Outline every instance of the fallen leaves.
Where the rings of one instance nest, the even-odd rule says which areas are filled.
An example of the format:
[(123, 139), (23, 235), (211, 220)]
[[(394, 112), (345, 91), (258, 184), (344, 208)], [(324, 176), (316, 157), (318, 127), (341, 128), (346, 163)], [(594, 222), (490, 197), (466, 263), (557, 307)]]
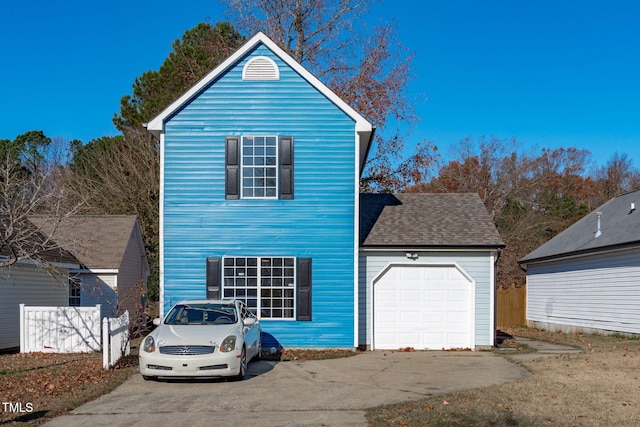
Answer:
[[(118, 385), (132, 373), (137, 371), (137, 364), (129, 368), (109, 371), (102, 369), (102, 353), (67, 354), (51, 353), (26, 353), (0, 356), (0, 388), (2, 401), (24, 404), (31, 403), (36, 418), (55, 416), (75, 407), (79, 404), (97, 397)], [(0, 424), (22, 423), (24, 414), (0, 411)]]

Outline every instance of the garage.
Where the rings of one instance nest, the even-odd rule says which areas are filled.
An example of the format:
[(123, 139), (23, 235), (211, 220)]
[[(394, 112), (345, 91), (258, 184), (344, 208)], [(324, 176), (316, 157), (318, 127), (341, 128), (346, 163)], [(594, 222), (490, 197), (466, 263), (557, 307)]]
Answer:
[(475, 282), (456, 263), (450, 264), (402, 264), (390, 265), (379, 274), (373, 283), (373, 349), (397, 349), (406, 348), (438, 350), (460, 348), (474, 348), (475, 290)]

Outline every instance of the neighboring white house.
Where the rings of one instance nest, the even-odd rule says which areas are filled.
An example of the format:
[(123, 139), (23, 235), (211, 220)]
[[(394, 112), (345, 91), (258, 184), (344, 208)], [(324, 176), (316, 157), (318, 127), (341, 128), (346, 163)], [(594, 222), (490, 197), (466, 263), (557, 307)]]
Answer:
[(488, 348), (494, 345), (495, 280), (496, 276), (495, 265), (499, 252), (505, 245), (479, 197), (476, 193), (447, 194), (403, 193), (399, 194), (362, 194), (360, 198), (359, 323), (360, 346), (375, 349), (397, 349), (409, 347), (420, 349)]
[[(54, 239), (63, 247), (76, 257), (80, 266), (69, 271), (70, 279), (68, 298), (68, 305), (91, 306), (101, 303), (101, 317), (115, 317), (128, 309), (132, 319), (136, 319), (138, 315), (144, 307), (148, 276), (150, 269), (144, 245), (141, 228), (137, 217), (133, 215), (77, 215), (63, 220), (53, 234)], [(49, 226), (43, 218), (31, 217), (31, 221), (47, 233)]]
[[(69, 253), (63, 250), (50, 250), (42, 252), (42, 258), (56, 268), (43, 268), (30, 261), (21, 261), (8, 267), (0, 269), (0, 350), (18, 348), (20, 344), (19, 304), (23, 303), (32, 306), (67, 306), (69, 301), (68, 270), (79, 268), (79, 262)], [(1, 248), (0, 256), (7, 256), (8, 248)]]
[(598, 208), (523, 258), (519, 262), (527, 273), (527, 322), (529, 326), (553, 331), (611, 333), (616, 332), (640, 334), (640, 233), (640, 190), (618, 196)]

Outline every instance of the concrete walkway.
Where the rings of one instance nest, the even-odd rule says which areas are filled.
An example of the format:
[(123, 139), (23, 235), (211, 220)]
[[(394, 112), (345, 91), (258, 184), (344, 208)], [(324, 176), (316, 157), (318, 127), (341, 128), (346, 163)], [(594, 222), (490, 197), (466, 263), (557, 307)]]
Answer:
[(531, 360), (543, 357), (549, 357), (561, 354), (573, 354), (580, 353), (583, 351), (570, 346), (545, 342), (523, 337), (513, 337), (516, 343), (525, 345), (532, 349), (534, 352), (526, 353), (517, 353), (511, 354), (507, 353), (507, 355), (517, 360)]
[(69, 414), (55, 419), (46, 424), (50, 427), (101, 426), (221, 425), (270, 426), (367, 426), (364, 408), (392, 403), (416, 400), (438, 394), (465, 390), (516, 381), (529, 375), (526, 370), (491, 352), (408, 352), (374, 351), (343, 359), (297, 362), (254, 362), (249, 365), (249, 377), (240, 383), (221, 380), (199, 381), (167, 381), (149, 382), (136, 375), (112, 392), (74, 410)]
[[(103, 396), (45, 424), (50, 427), (113, 426), (209, 425), (230, 426), (366, 426), (365, 409), (379, 405), (417, 400), (438, 394), (460, 391), (517, 381), (530, 375), (525, 369), (492, 352), (450, 352), (428, 351), (408, 352), (374, 351), (347, 358), (330, 360), (297, 362), (254, 362), (249, 365), (248, 378), (241, 382), (231, 382), (224, 380), (190, 380), (144, 381), (140, 375), (135, 375), (111, 393)], [(573, 348), (517, 337), (516, 341), (532, 348), (536, 352), (521, 354), (507, 354), (518, 361), (580, 351)]]

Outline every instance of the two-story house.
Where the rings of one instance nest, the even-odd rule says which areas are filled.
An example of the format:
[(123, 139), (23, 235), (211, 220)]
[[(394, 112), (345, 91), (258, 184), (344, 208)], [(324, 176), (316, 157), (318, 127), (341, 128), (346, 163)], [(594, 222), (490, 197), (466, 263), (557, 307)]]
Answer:
[[(367, 260), (361, 252), (359, 180), (371, 145), (374, 127), (266, 36), (260, 32), (151, 121), (146, 128), (159, 139), (161, 152), (160, 215), (160, 286), (161, 310), (165, 311), (181, 299), (208, 298), (235, 298), (244, 300), (261, 318), (263, 329), (286, 347), (374, 347), (372, 330), (376, 316), (371, 301), (376, 271), (361, 272)], [(473, 319), (463, 324), (468, 333), (462, 346), (492, 345), (493, 282), (481, 284), (482, 330), (478, 335), (475, 318), (476, 284), (466, 283), (464, 308)], [(493, 280), (493, 255), (502, 243), (493, 228), (492, 240), (481, 248), (486, 281)], [(404, 256), (402, 246), (393, 245), (388, 251)], [(446, 266), (458, 268), (449, 257)], [(431, 250), (428, 244), (412, 249)]]

